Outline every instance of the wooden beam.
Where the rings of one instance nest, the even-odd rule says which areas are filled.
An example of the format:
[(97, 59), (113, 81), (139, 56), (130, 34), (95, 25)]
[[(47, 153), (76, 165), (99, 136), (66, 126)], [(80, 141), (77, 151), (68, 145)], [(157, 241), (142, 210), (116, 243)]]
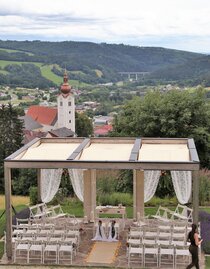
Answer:
[(4, 167), (4, 171), (5, 189), (5, 200), (6, 218), (6, 255), (8, 259), (8, 260), (12, 260), (12, 216), (11, 197), (11, 169), (7, 167)]
[(91, 139), (87, 138), (82, 141), (82, 142), (73, 152), (67, 159), (68, 160), (75, 160), (77, 156), (81, 154), (81, 153), (84, 149), (85, 148), (89, 145), (90, 145), (90, 140)]
[(140, 170), (134, 170), (133, 173), (133, 218), (136, 219), (137, 219), (138, 214), (142, 219), (144, 216), (144, 171)]
[(40, 143), (40, 138), (36, 138), (34, 139), (30, 142), (25, 145), (15, 152), (7, 157), (5, 160), (10, 160), (14, 159), (19, 155), (22, 153), (24, 153), (28, 148), (37, 145), (35, 144), (39, 145)]
[(5, 161), (5, 166), (9, 168), (47, 168), (51, 169), (62, 168), (88, 169), (126, 169), (149, 170), (187, 170), (191, 171), (195, 170), (199, 170), (199, 163), (189, 162), (143, 162), (137, 161), (139, 162), (119, 161), (121, 162), (115, 161), (78, 161), (80, 160), (64, 161), (51, 160), (47, 161), (37, 160), (32, 161), (26, 160), (21, 160), (15, 161), (9, 160), (11, 161)]
[(192, 198), (194, 199), (192, 199), (193, 205), (193, 223), (198, 224), (199, 210), (199, 182), (198, 171), (193, 171), (192, 174), (193, 192)]
[(138, 159), (139, 154), (139, 150), (141, 146), (141, 142), (142, 143), (140, 138), (136, 139), (130, 155), (129, 161), (137, 161)]
[(40, 204), (41, 200), (41, 169), (38, 168), (37, 171), (37, 191), (38, 201)]
[(83, 138), (76, 137), (74, 138), (70, 137), (72, 138), (60, 137), (44, 137), (46, 138), (41, 138), (41, 143), (50, 143), (48, 144), (53, 143), (80, 143), (85, 139)]

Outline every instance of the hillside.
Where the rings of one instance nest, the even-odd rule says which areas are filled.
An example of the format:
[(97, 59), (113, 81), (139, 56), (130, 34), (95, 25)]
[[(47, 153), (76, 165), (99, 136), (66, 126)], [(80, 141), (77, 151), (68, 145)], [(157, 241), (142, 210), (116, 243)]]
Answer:
[[(200, 80), (208, 73), (208, 56), (196, 53), (153, 47), (138, 47), (119, 44), (120, 45), (103, 43), (99, 44), (87, 42), (75, 42), (71, 41), (59, 42), (23, 41), (0, 41), (0, 85), (3, 84), (23, 86), (29, 83), (31, 87), (46, 87), (60, 84), (62, 80), (63, 70), (65, 67), (70, 73), (70, 78), (74, 81), (82, 82), (90, 84), (97, 83), (114, 82), (122, 79), (118, 72), (150, 72), (149, 80), (180, 81), (187, 79), (193, 74), (193, 81)], [(187, 77), (184, 74), (187, 66)], [(178, 68), (182, 70), (178, 76)]]

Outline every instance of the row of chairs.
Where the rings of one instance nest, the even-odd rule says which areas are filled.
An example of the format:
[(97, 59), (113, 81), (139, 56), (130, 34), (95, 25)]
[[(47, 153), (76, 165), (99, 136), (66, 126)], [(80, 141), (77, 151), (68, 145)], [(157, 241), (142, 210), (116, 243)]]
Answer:
[(51, 263), (59, 264), (63, 262), (70, 262), (70, 264), (72, 264), (72, 260), (74, 255), (76, 255), (76, 250), (74, 244), (71, 242), (62, 241), (56, 242), (46, 241), (46, 242), (34, 240), (16, 240), (14, 250), (14, 262), (17, 262), (18, 259), (21, 259), (21, 263), (25, 257), (27, 263), (31, 263), (34, 259), (37, 263), (37, 259), (41, 264), (50, 262)]
[(173, 241), (180, 240), (184, 242), (186, 242), (188, 231), (188, 227), (186, 226), (181, 226), (176, 229), (176, 227), (174, 226), (164, 226), (160, 225), (158, 226), (144, 225), (146, 226), (135, 227), (131, 226), (128, 234), (128, 238), (132, 238), (142, 240), (144, 237), (144, 239), (148, 239), (152, 238), (154, 240), (162, 239), (162, 240), (166, 239), (169, 241)]
[(48, 207), (46, 204), (47, 203), (41, 203), (33, 206), (29, 207), (30, 213), (30, 220), (42, 219), (49, 218), (53, 219), (63, 217), (65, 217), (67, 214), (63, 212), (62, 208), (60, 204), (53, 206)]
[(127, 251), (128, 261), (128, 267), (131, 267), (131, 263), (136, 262), (143, 267), (147, 264), (153, 264), (157, 266), (155, 267), (160, 267), (164, 264), (167, 264), (168, 266), (172, 266), (172, 268), (176, 268), (179, 263), (179, 265), (189, 263), (190, 257), (188, 247), (180, 247), (182, 248), (175, 246), (156, 245), (151, 245), (143, 244), (135, 245), (129, 244)]
[(160, 206), (159, 207), (155, 215), (152, 215), (153, 218), (163, 221), (168, 222), (168, 221), (177, 219), (180, 220), (184, 220), (192, 223), (192, 217), (193, 209), (190, 208), (186, 206), (178, 204), (175, 210), (173, 211), (167, 208)]

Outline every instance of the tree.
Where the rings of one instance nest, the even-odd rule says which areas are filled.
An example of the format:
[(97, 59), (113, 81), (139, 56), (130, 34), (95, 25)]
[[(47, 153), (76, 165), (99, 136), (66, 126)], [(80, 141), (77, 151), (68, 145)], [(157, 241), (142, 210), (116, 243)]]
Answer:
[(210, 167), (210, 105), (207, 101), (204, 90), (200, 88), (193, 93), (186, 91), (181, 91), (173, 90), (167, 93), (162, 93), (158, 91), (151, 91), (143, 98), (137, 97), (126, 103), (123, 110), (121, 112), (116, 118), (114, 122), (113, 134), (121, 136), (131, 136), (154, 137), (178, 137), (180, 138), (185, 137), (194, 138), (201, 162), (202, 167)]
[(19, 114), (17, 109), (13, 108), (11, 104), (7, 104), (9, 105), (2, 105), (0, 109), (0, 192), (4, 192), (4, 159), (12, 153), (14, 152), (21, 147), (23, 139), (23, 121), (18, 118)]
[(92, 120), (88, 118), (89, 117), (85, 114), (83, 113), (81, 114), (77, 113), (75, 114), (75, 118), (76, 132), (77, 136), (82, 137), (88, 137), (92, 135), (93, 133), (93, 129)]

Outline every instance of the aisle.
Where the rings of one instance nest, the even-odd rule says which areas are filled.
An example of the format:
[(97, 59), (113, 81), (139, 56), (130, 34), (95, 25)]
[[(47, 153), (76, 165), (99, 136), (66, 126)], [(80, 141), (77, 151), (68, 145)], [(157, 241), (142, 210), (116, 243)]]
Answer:
[(110, 264), (114, 262), (118, 253), (119, 248), (121, 244), (119, 243), (121, 242), (95, 242), (88, 256), (87, 257), (86, 262), (92, 264)]

